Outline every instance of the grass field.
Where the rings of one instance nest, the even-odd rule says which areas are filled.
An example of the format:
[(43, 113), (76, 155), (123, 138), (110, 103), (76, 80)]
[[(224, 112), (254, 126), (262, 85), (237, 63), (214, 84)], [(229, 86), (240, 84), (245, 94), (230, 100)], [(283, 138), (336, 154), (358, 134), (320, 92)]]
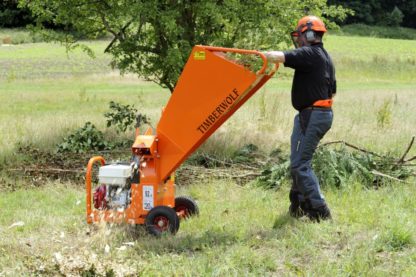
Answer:
[[(1, 94), (0, 101), (1, 131), (0, 146), (6, 154), (11, 152), (16, 141), (30, 143), (51, 149), (66, 132), (90, 120), (98, 126), (104, 126), (103, 112), (108, 109), (108, 101), (113, 100), (126, 104), (135, 104), (139, 110), (149, 115), (156, 124), (161, 108), (166, 102), (169, 96), (169, 92), (160, 88), (155, 84), (143, 82), (132, 76), (121, 78), (107, 66), (110, 58), (102, 54), (106, 42), (97, 42), (88, 44), (97, 52), (97, 58), (92, 60), (80, 51), (66, 54), (64, 47), (48, 44), (26, 44), (1, 48), (0, 57)], [(416, 122), (416, 118), (411, 114), (416, 104), (411, 100), (414, 93), (416, 68), (415, 41), (329, 36), (326, 41), (327, 46), (332, 55), (337, 66), (339, 93), (336, 99), (334, 127), (326, 139), (331, 140), (343, 139), (358, 142), (362, 145), (381, 152), (400, 151), (411, 138)], [(287, 135), (290, 131), (294, 112), (290, 105), (290, 91), (291, 71), (282, 67), (281, 72), (257, 95), (222, 128), (208, 144), (217, 142), (221, 145), (240, 147), (245, 141), (239, 138), (245, 137), (269, 150), (288, 143)], [(390, 120), (381, 130), (377, 121), (377, 113), (387, 105), (386, 113)], [(60, 123), (50, 128), (50, 120)], [(381, 135), (390, 139), (380, 139)]]
[[(174, 237), (168, 237), (158, 240), (139, 233), (138, 239), (131, 228), (116, 226), (100, 226), (89, 233), (84, 220), (84, 192), (68, 184), (51, 183), (40, 189), (5, 193), (0, 200), (0, 207), (7, 207), (0, 220), (1, 231), (0, 252), (0, 272), (12, 276), (17, 272), (31, 272), (35, 274), (53, 275), (60, 271), (65, 274), (86, 273), (94, 263), (97, 272), (104, 273), (112, 269), (117, 273), (125, 271), (148, 276), (173, 275), (182, 276), (300, 275), (339, 276), (414, 276), (416, 268), (416, 257), (414, 249), (414, 214), (416, 207), (413, 195), (416, 191), (414, 186), (391, 186), (376, 191), (363, 190), (358, 185), (342, 191), (328, 191), (326, 195), (335, 216), (334, 221), (317, 224), (292, 219), (287, 216), (287, 189), (276, 191), (266, 191), (258, 188), (238, 186), (228, 181), (211, 180), (203, 184), (195, 184), (182, 190), (199, 200), (201, 216), (182, 223), (179, 233)], [(21, 220), (25, 222), (25, 226), (6, 228), (12, 223)]]
[[(0, 276), (39, 275), (74, 275), (101, 274), (158, 276), (163, 275), (193, 276), (198, 275), (228, 276), (253, 275), (398, 276), (414, 276), (416, 272), (415, 237), (415, 182), (413, 178), (406, 183), (394, 182), (377, 190), (368, 189), (356, 182), (343, 189), (327, 189), (325, 194), (334, 215), (334, 221), (316, 224), (303, 220), (291, 220), (287, 215), (289, 183), (276, 191), (260, 189), (252, 185), (238, 186), (231, 180), (206, 179), (206, 182), (179, 188), (181, 193), (193, 196), (200, 204), (201, 216), (182, 223), (178, 235), (157, 240), (127, 226), (99, 226), (90, 230), (84, 219), (85, 195), (81, 184), (45, 181), (44, 185), (36, 189), (0, 190)], [(125, 104), (134, 104), (156, 124), (162, 107), (169, 98), (169, 92), (133, 76), (120, 77), (107, 66), (111, 58), (102, 54), (106, 41), (88, 42), (97, 53), (94, 61), (79, 51), (68, 53), (59, 45), (40, 43), (0, 47), (0, 168), (20, 161), (15, 151), (18, 145), (32, 145), (37, 148), (53, 151), (62, 138), (89, 120), (105, 131), (105, 113), (111, 100)], [(336, 64), (339, 87), (334, 109), (335, 119), (333, 128), (323, 141), (344, 140), (380, 153), (393, 153), (400, 156), (415, 133), (416, 119), (416, 41), (340, 36), (327, 36), (325, 43)], [(224, 156), (247, 143), (254, 143), (266, 152), (276, 148), (287, 150), (294, 112), (290, 103), (291, 71), (282, 67), (279, 73), (206, 143), (201, 147), (205, 151)], [(416, 149), (412, 149), (408, 156), (416, 156)]]

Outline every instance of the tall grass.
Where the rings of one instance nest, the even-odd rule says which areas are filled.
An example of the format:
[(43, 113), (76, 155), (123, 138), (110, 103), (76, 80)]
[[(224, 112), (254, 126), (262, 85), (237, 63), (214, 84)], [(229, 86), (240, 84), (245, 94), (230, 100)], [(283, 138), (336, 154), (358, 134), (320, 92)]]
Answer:
[[(120, 77), (108, 67), (109, 57), (103, 54), (106, 42), (92, 42), (88, 44), (96, 51), (97, 58), (92, 60), (80, 51), (66, 54), (64, 47), (51, 44), (37, 44), (0, 48), (0, 80), (0, 115), (2, 119), (0, 123), (0, 145), (3, 153), (13, 153), (16, 143), (33, 144), (44, 149), (52, 150), (65, 134), (91, 120), (96, 126), (103, 128), (105, 124), (103, 114), (112, 100), (126, 104), (135, 104), (139, 111), (149, 115), (156, 126), (161, 110), (169, 98), (169, 92), (158, 87), (154, 84), (143, 82), (133, 76)], [(401, 152), (413, 134), (416, 119), (412, 114), (416, 107), (414, 92), (416, 69), (416, 43), (413, 41), (337, 36), (329, 34), (325, 40), (325, 44), (332, 56), (337, 69), (338, 93), (335, 99), (335, 120), (332, 129), (324, 140), (346, 140), (380, 152)], [(290, 84), (293, 71), (282, 66), (274, 78), (203, 145), (202, 150), (221, 155), (226, 155), (248, 143), (256, 144), (266, 152), (278, 147), (283, 149), (288, 145), (294, 112), (290, 102)], [(388, 123), (380, 127), (380, 110), (384, 104), (389, 106)]]

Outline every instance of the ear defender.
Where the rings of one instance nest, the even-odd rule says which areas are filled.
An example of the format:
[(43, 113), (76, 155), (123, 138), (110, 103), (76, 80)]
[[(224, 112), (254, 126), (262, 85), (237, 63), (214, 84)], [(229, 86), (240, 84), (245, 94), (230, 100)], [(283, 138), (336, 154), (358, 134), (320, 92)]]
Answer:
[(311, 42), (315, 41), (316, 37), (315, 33), (312, 29), (312, 22), (310, 21), (309, 20), (306, 24), (307, 28), (307, 31), (305, 33), (306, 40), (309, 42)]
[(309, 42), (311, 42), (315, 41), (316, 38), (315, 33), (314, 31), (310, 30), (308, 31), (306, 31), (305, 36), (306, 36), (306, 40)]

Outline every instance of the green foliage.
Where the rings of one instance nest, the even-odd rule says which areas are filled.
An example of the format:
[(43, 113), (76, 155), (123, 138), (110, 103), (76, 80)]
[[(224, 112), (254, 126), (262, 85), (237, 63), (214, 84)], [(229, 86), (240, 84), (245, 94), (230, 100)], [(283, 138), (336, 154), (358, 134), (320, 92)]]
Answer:
[[(113, 102), (115, 101), (110, 101), (109, 105), (110, 111), (105, 113), (104, 115), (107, 119), (107, 127), (115, 126), (117, 134), (133, 129), (133, 127), (139, 127), (144, 124), (151, 124), (150, 118), (146, 114), (137, 113), (137, 109), (132, 105), (123, 105), (119, 103)], [(135, 125), (132, 124), (135, 122)]]
[(376, 163), (371, 155), (365, 155), (361, 153), (349, 151), (344, 148), (339, 149), (323, 148), (319, 148), (315, 154), (313, 161), (313, 167), (322, 187), (332, 187), (334, 188), (345, 187), (349, 185), (353, 179), (359, 179), (365, 186), (369, 186), (373, 185), (374, 177), (370, 170), (378, 167)]
[[(284, 182), (287, 182), (290, 176), (289, 173), (289, 167), (290, 163), (288, 157), (283, 153), (281, 149), (277, 148), (272, 151), (267, 158), (267, 164), (262, 167), (261, 175), (257, 178), (256, 183), (262, 187), (269, 189), (272, 188), (278, 189), (282, 186)], [(264, 156), (260, 159), (265, 160)]]
[(133, 123), (136, 118), (137, 109), (133, 106), (129, 105), (123, 105), (119, 103), (115, 103), (114, 101), (110, 101), (109, 105), (110, 111), (105, 113), (104, 115), (107, 119), (107, 127), (116, 126), (117, 133), (124, 132), (128, 129), (133, 129)]
[(402, 11), (396, 6), (395, 6), (392, 12), (388, 15), (387, 20), (387, 25), (397, 27), (402, 23), (404, 15)]
[[(125, 147), (133, 142), (129, 140), (115, 141), (108, 142), (104, 137), (104, 134), (94, 126), (91, 122), (87, 122), (84, 126), (65, 138), (62, 143), (58, 144), (57, 149), (58, 152), (70, 152), (81, 153), (89, 151), (93, 151), (108, 150), (117, 147)], [(136, 115), (137, 109), (130, 105), (123, 105), (110, 100), (109, 106), (111, 110), (103, 115), (107, 118), (107, 127), (115, 126), (117, 134), (119, 134), (133, 128), (133, 124), (136, 120), (136, 125), (138, 128), (141, 123), (150, 124), (150, 120), (146, 115), (142, 114)]]
[[(29, 8), (36, 17), (39, 26), (46, 22), (52, 22), (65, 26), (69, 26), (84, 37), (93, 39), (109, 32), (114, 38), (105, 50), (113, 56), (112, 65), (124, 72), (133, 72), (144, 78), (155, 82), (172, 91), (193, 46), (198, 44), (257, 49), (268, 49), (277, 47), (281, 43), (290, 44), (289, 34), (300, 17), (304, 15), (305, 6), (313, 14), (320, 16), (330, 16), (334, 18), (345, 17), (345, 9), (338, 7), (328, 7), (325, 0), (292, 1), (287, 0), (270, 1), (266, 0), (246, 1), (216, 1), (212, 0), (182, 1), (167, 1), (153, 0), (147, 1), (125, 0), (90, 1), (76, 0), (64, 1), (46, 0), (19, 0), (20, 6)], [(76, 44), (76, 37), (67, 34), (63, 36), (56, 36), (51, 38), (67, 43), (67, 45)]]
[(256, 145), (252, 144), (248, 144), (246, 145), (245, 145), (241, 148), (235, 151), (232, 156), (232, 161), (238, 163), (245, 163), (249, 164), (253, 162), (256, 154), (258, 150), (258, 148)]
[(18, 8), (18, 0), (2, 0), (0, 3), (0, 27), (23, 27), (27, 24), (33, 22), (33, 18), (32, 18), (29, 10), (25, 8)]
[(345, 23), (348, 24), (359, 23), (371, 25), (379, 25), (383, 26), (385, 25), (396, 26), (400, 25), (411, 28), (416, 28), (416, 0), (399, 1), (381, 0), (372, 0), (368, 1), (352, 0), (347, 1), (341, 0), (328, 0), (328, 3), (332, 5), (341, 5), (354, 11), (354, 13), (348, 16)]
[(286, 180), (287, 183), (289, 176), (290, 178), (289, 171), (290, 164), (289, 160), (286, 160), (286, 161), (278, 163), (275, 164), (270, 167), (266, 167), (262, 172), (260, 177), (258, 177), (257, 183), (262, 187), (270, 189), (272, 188), (277, 189), (279, 189)]
[[(370, 153), (366, 153), (353, 151), (348, 151), (344, 146), (339, 149), (334, 149), (327, 147), (319, 147), (314, 156), (312, 166), (317, 176), (322, 187), (327, 187), (338, 188), (347, 187), (355, 181), (360, 181), (365, 187), (380, 186), (386, 184), (386, 180), (373, 174), (375, 171), (383, 173), (401, 180), (405, 179), (411, 176), (412, 172), (409, 168), (397, 166), (393, 157), (386, 156), (382, 157), (376, 156)], [(278, 163), (273, 162), (267, 165), (258, 179), (258, 184), (267, 188), (279, 188), (285, 180), (287, 181), (289, 177), (289, 160)]]
[(58, 152), (70, 152), (81, 153), (86, 152), (92, 150), (99, 151), (104, 150), (109, 148), (109, 143), (104, 140), (103, 133), (96, 128), (91, 122), (87, 122), (83, 127), (78, 129), (74, 133), (69, 135), (68, 137), (64, 138), (63, 142), (58, 145)]
[(399, 39), (416, 40), (416, 31), (415, 29), (400, 27), (377, 26), (373, 26), (361, 24), (351, 24), (349, 25), (342, 26), (341, 31), (337, 33), (341, 35), (354, 36), (371, 37), (384, 38)]
[(370, 153), (351, 151), (344, 147), (337, 149), (332, 149), (328, 147), (322, 147), (317, 150), (313, 162), (313, 167), (323, 187), (342, 187), (349, 186), (353, 180), (360, 180), (365, 187), (380, 186), (388, 183), (388, 179), (381, 178), (373, 174), (375, 172), (381, 172), (398, 179), (403, 180), (411, 176), (411, 169), (404, 167), (400, 167), (396, 165), (396, 158), (389, 156), (377, 156)]

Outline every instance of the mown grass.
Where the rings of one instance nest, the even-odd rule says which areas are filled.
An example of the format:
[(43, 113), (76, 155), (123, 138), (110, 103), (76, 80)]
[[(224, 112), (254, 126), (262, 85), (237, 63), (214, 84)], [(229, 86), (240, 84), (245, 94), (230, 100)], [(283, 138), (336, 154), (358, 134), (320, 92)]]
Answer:
[[(416, 269), (414, 213), (416, 209), (414, 178), (408, 184), (396, 183), (374, 190), (366, 190), (358, 181), (340, 190), (325, 189), (325, 194), (334, 215), (334, 221), (315, 224), (302, 220), (293, 220), (287, 216), (289, 183), (277, 191), (265, 190), (249, 185), (242, 187), (229, 180), (209, 180), (181, 189), (180, 194), (189, 194), (199, 201), (201, 216), (182, 223), (178, 235), (158, 240), (124, 226), (99, 226), (89, 231), (85, 221), (85, 195), (82, 187), (73, 184), (45, 183), (42, 188), (20, 189), (14, 192), (2, 192), (0, 198), (0, 276), (73, 274), (78, 275), (88, 272), (115, 273), (124, 270), (147, 276), (170, 275), (186, 276), (205, 275), (321, 275), (414, 276)], [(63, 137), (89, 120), (101, 129), (105, 129), (104, 114), (111, 100), (125, 104), (135, 104), (140, 111), (150, 116), (155, 126), (160, 114), (161, 108), (169, 98), (169, 92), (132, 76), (120, 77), (108, 67), (110, 58), (102, 53), (106, 42), (88, 42), (97, 51), (97, 60), (90, 60), (83, 52), (66, 53), (64, 47), (45, 43), (0, 47), (0, 167), (19, 160), (15, 152), (17, 145), (32, 145), (43, 150), (53, 151)], [(412, 41), (337, 36), (329, 35), (324, 42), (336, 63), (339, 89), (335, 104), (335, 123), (324, 141), (345, 140), (376, 152), (401, 154), (415, 133), (416, 119), (415, 77), (416, 42)], [(247, 143), (254, 143), (266, 152), (278, 147), (287, 151), (294, 113), (290, 101), (291, 71), (282, 66), (277, 75), (201, 147), (203, 151), (226, 156)], [(23, 220), (24, 226), (8, 228), (14, 223)], [(15, 181), (18, 188), (31, 185)], [(380, 126), (380, 118), (390, 118)], [(416, 155), (416, 150), (412, 149), (408, 156)], [(122, 243), (135, 242), (132, 246)]]
[[(53, 275), (60, 271), (65, 274), (80, 274), (94, 266), (96, 272), (103, 273), (110, 271), (148, 275), (206, 276), (243, 275), (302, 275), (349, 276), (402, 275), (411, 276), (416, 273), (415, 236), (414, 212), (416, 205), (412, 195), (416, 192), (414, 186), (395, 183), (377, 190), (365, 190), (358, 184), (342, 190), (330, 190), (325, 193), (333, 211), (334, 221), (315, 224), (305, 220), (295, 220), (287, 216), (287, 188), (277, 191), (269, 191), (249, 186), (241, 187), (230, 181), (207, 180), (206, 182), (181, 189), (180, 194), (192, 195), (198, 201), (201, 211), (200, 216), (181, 223), (180, 232), (174, 237), (153, 238), (138, 230), (134, 231), (134, 227), (101, 225), (90, 230), (85, 221), (84, 207), (85, 203), (83, 191), (58, 183), (52, 183), (38, 189), (5, 193), (0, 199), (1, 218), (0, 261), (0, 270), (3, 274), (16, 273), (33, 273)], [(17, 221), (24, 221), (24, 226), (7, 228)]]
[(79, 48), (69, 53), (64, 45), (49, 43), (24, 44), (18, 45), (2, 46), (0, 53), (0, 79), (4, 80), (10, 83), (16, 80), (29, 79), (27, 80), (40, 79), (46, 79), (64, 78), (107, 73), (111, 72), (109, 65), (110, 60), (109, 56), (103, 53), (105, 47), (108, 42), (104, 41), (97, 41), (95, 42), (85, 42), (84, 44), (92, 49), (96, 55), (96, 59), (91, 59)]

